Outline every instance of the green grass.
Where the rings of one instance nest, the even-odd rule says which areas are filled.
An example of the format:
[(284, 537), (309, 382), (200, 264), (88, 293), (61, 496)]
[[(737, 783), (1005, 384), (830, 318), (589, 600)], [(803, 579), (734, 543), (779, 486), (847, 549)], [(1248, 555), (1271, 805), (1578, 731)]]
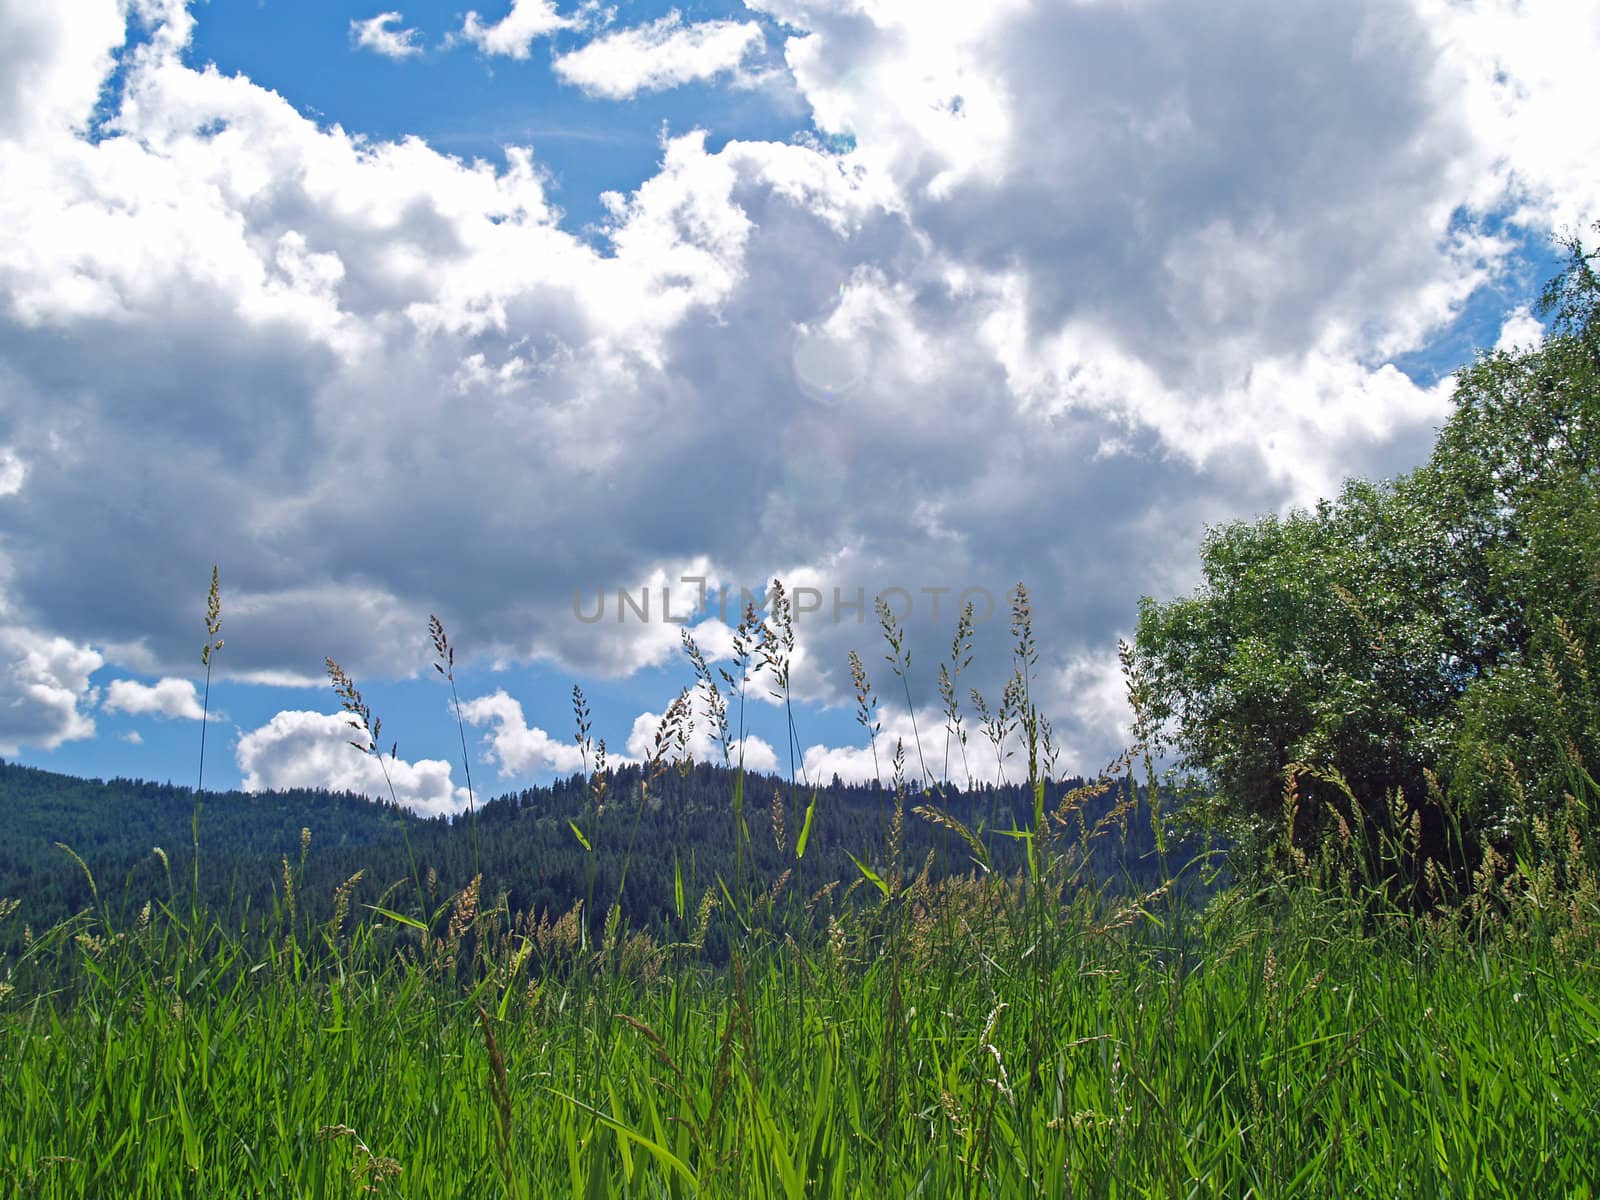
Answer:
[(1418, 918), (1368, 934), (1351, 906), (1302, 893), (1275, 907), (1227, 892), (1179, 933), (1172, 908), (1081, 897), (1062, 907), (1016, 881), (913, 886), (847, 914), (813, 944), (752, 935), (730, 971), (699, 967), (692, 947), (655, 948), (621, 935), (586, 952), (551, 931), (517, 934), (501, 913), (477, 914), (425, 948), (416, 928), (376, 916), (345, 931), (299, 930), (253, 961), (219, 923), (191, 930), (185, 912), (108, 936), (92, 913), (40, 939), (16, 965), (0, 1019), (0, 1190), (35, 1196), (393, 1196), (1502, 1196), (1586, 1195), (1600, 1171), (1600, 984), (1595, 943), (1558, 953), (1547, 939), (1450, 935)]
[[(1040, 786), (1031, 829), (974, 833), (905, 784), (906, 746), (897, 746), (883, 848), (857, 847), (860, 874), (806, 902), (797, 884), (736, 878), (680, 903), (675, 943), (625, 929), (612, 896), (601, 936), (589, 920), (518, 915), (474, 884), (440, 901), (412, 874), (368, 905), (352, 878), (314, 922), (304, 901), (305, 840), (298, 868), (286, 856), (272, 913), (208, 911), (195, 876), (125, 922), (89, 880), (95, 904), (0, 962), (0, 1194), (33, 1196), (798, 1197), (1590, 1197), (1600, 1164), (1600, 890), (1585, 819), (1593, 797), (1569, 803), (1565, 831), (1544, 824), (1512, 863), (1490, 855), (1456, 906), (1415, 913), (1367, 875), (1391, 879), (1417, 850), (1403, 838), (1363, 859), (1354, 841), (1309, 858), (1289, 837), (1280, 870), (1262, 890), (1191, 886), (1201, 864), (1174, 864), (1169, 882), (1145, 895), (1081, 884), (1089, 845), (1130, 821), (1162, 818), (1129, 800), (1087, 828), (1084, 788), (1047, 813)], [(988, 859), (984, 836), (1022, 839), (1028, 868), (1015, 877), (913, 874), (903, 861), (906, 808), (955, 832), (976, 861)], [(1026, 697), (1032, 637), (1019, 591), (1017, 677), (1008, 719), (1027, 732), (1031, 782), (1051, 756), (1048, 727)], [(721, 922), (733, 959), (714, 968), (705, 953), (707, 922)], [(665, 733), (645, 770), (646, 786), (669, 767)], [(856, 671), (863, 727), (876, 736), (865, 675)], [(16, 903), (0, 899), (0, 922), (17, 920)]]

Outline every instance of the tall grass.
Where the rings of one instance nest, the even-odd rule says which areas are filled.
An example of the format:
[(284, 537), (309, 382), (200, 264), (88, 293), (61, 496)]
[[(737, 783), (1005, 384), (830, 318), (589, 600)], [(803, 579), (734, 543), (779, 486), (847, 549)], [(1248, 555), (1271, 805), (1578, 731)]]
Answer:
[[(45, 1196), (956, 1196), (1527, 1196), (1592, 1194), (1600, 1135), (1600, 899), (1579, 826), (1545, 830), (1454, 909), (1426, 911), (1374, 899), (1361, 857), (1339, 843), (1311, 856), (1287, 838), (1283, 872), (1262, 887), (1194, 891), (1181, 864), (1163, 884), (1143, 893), (1096, 882), (1090, 855), (1132, 820), (1163, 821), (1153, 790), (1126, 787), (1136, 754), (1046, 811), (1041, 787), (1030, 829), (972, 829), (907, 774), (904, 745), (897, 747), (884, 847), (856, 847), (858, 874), (812, 893), (753, 878), (743, 854), (735, 880), (678, 880), (681, 939), (667, 944), (625, 928), (615, 902), (595, 940), (582, 903), (565, 915), (511, 913), (473, 881), (452, 896), (410, 904), (358, 874), (339, 887), (331, 918), (315, 923), (296, 902), (309, 832), (296, 865), (287, 855), (266, 949), (248, 950), (239, 912), (206, 913), (169, 893), (120, 926), (99, 906), (30, 939), (0, 983), (0, 1192)], [(1048, 727), (1032, 704), (1026, 594), (1017, 595), (1018, 670), (1002, 708), (1029, 741), (1030, 781), (1043, 778)], [(906, 814), (947, 828), (975, 870), (942, 876), (901, 858)], [(988, 870), (992, 836), (1026, 840), (1029, 867), (1013, 877)], [(683, 699), (654, 745), (652, 772), (682, 756)], [(703, 952), (710, 923), (725, 922), (733, 952), (727, 969), (712, 969)], [(372, 753), (378, 726), (349, 684), (361, 746)], [(1125, 799), (1091, 823), (1088, 801), (1116, 785)], [(732, 695), (749, 685), (749, 654), (721, 679)], [(864, 671), (857, 671), (858, 701), (875, 741)], [(574, 701), (587, 762), (589, 717), (580, 692)], [(718, 684), (695, 662), (703, 696)], [(740, 838), (739, 790), (728, 804)]]
[(213, 654), (224, 647), (224, 640), (220, 638), (221, 620), (219, 567), (214, 564), (207, 599), (207, 612), (205, 622), (207, 636), (202, 648), (201, 661), (205, 671), (197, 780), (192, 828), (193, 869), (192, 890), (196, 895), (199, 890), (199, 832), (202, 803), (207, 728), (209, 723), (209, 704)]

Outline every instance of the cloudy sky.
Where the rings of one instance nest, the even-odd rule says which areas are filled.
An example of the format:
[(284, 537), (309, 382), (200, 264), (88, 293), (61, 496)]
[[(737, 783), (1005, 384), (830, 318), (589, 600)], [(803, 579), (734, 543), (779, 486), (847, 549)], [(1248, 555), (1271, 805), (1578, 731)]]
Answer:
[[(0, 0), (0, 756), (78, 774), (196, 780), (206, 585), (221, 566), (223, 638), (211, 684), (206, 785), (374, 787), (374, 767), (347, 747), (323, 657), (340, 660), (383, 718), (401, 799), (431, 813), (462, 803), (460, 746), (426, 630), (436, 612), (454, 640), (475, 785), (492, 794), (576, 768), (569, 689), (581, 682), (613, 751), (638, 749), (687, 673), (661, 592), (714, 656), (730, 645), (716, 602), (695, 613), (698, 586), (756, 589), (773, 576), (805, 590), (794, 682), (798, 744), (810, 769), (870, 775), (846, 660), (860, 648), (883, 702), (886, 733), (909, 732), (905, 693), (882, 660), (869, 598), (891, 588), (914, 651), (910, 690), (930, 760), (944, 745), (934, 681), (964, 592), (984, 617), (963, 683), (995, 697), (1008, 668), (1005, 591), (1029, 585), (1042, 650), (1037, 693), (1055, 720), (1065, 768), (1096, 769), (1125, 738), (1114, 652), (1144, 596), (1190, 589), (1205, 525), (1315, 501), (1349, 475), (1390, 476), (1421, 462), (1449, 409), (1450, 371), (1478, 348), (1538, 338), (1527, 305), (1553, 266), (1551, 235), (1599, 220), (1600, 8), (1557, 0), (1222, 0), (990, 0), (719, 0), (680, 4), (553, 0), (351, 3), (340, 0)], [(756, 685), (748, 760), (787, 768), (787, 733)], [(617, 600), (648, 588), (649, 620)]]

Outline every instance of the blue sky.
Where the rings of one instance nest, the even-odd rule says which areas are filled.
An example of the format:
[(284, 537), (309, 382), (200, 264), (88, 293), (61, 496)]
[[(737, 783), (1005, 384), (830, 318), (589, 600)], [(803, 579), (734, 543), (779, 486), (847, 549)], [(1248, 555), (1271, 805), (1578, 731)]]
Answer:
[[(417, 136), (447, 154), (503, 162), (504, 145), (531, 145), (552, 181), (552, 199), (565, 213), (563, 225), (577, 234), (605, 218), (598, 196), (606, 190), (629, 192), (656, 172), (663, 133), (707, 128), (714, 148), (731, 138), (785, 141), (811, 126), (799, 97), (766, 90), (739, 92), (724, 87), (684, 86), (624, 101), (596, 98), (558, 82), (551, 69), (552, 54), (571, 51), (590, 39), (588, 31), (564, 30), (537, 41), (526, 60), (473, 53), (469, 46), (445, 44), (462, 27), (459, 5), (415, 5), (404, 9), (404, 27), (416, 31), (417, 54), (397, 59), (352, 47), (351, 24), (387, 10), (370, 4), (288, 3), (281, 0), (213, 0), (202, 8), (189, 58), (276, 90), (306, 114), (378, 140)], [(677, 11), (686, 26), (712, 21), (760, 22), (771, 32), (778, 28), (737, 4), (624, 3), (612, 6), (611, 29), (647, 25)]]
[[(376, 772), (346, 746), (323, 656), (346, 665), (398, 744), (401, 799), (426, 812), (462, 805), (460, 746), (426, 633), (436, 611), (454, 639), (474, 783), (491, 795), (573, 769), (571, 685), (583, 685), (613, 753), (640, 753), (671, 695), (691, 680), (659, 596), (783, 578), (805, 602), (793, 679), (799, 747), (810, 772), (870, 775), (846, 658), (860, 649), (880, 697), (887, 738), (912, 735), (905, 693), (883, 660), (869, 597), (901, 588), (917, 728), (942, 766), (937, 676), (962, 593), (994, 609), (960, 685), (996, 698), (1008, 671), (1005, 593), (1026, 581), (1042, 651), (1036, 692), (1054, 719), (1064, 769), (1094, 771), (1127, 739), (1115, 643), (1131, 633), (1139, 597), (1187, 591), (1206, 524), (1312, 503), (1349, 475), (1388, 476), (1420, 463), (1449, 410), (1450, 370), (1480, 349), (1538, 338), (1528, 306), (1555, 265), (1551, 238), (1600, 219), (1600, 146), (1578, 115), (1599, 109), (1600, 18), (1549, 0), (1104, 5), (827, 0), (665, 5), (482, 0), (476, 5), (114, 0), (57, 6), (0, 0), (0, 755), (73, 773), (194, 781), (206, 582), (221, 566), (224, 646), (212, 680), (207, 785), (377, 787)], [(760, 679), (750, 706), (750, 761), (787, 768), (787, 730)], [(731, 622), (701, 610), (689, 622), (713, 661), (726, 664)], [(618, 617), (617, 591), (653, 596), (652, 620)], [(967, 703), (974, 774), (995, 773)]]

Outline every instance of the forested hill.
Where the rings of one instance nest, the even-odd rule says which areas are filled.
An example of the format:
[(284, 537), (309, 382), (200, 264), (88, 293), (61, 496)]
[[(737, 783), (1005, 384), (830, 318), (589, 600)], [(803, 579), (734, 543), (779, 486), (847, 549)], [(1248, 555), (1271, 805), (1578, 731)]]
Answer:
[[(41, 929), (90, 904), (92, 898), (85, 872), (61, 847), (81, 856), (112, 910), (168, 897), (192, 880), (196, 795), (192, 788), (131, 779), (83, 779), (0, 761), (0, 895), (21, 900), (19, 919)], [(356, 857), (371, 852), (375, 865), (389, 856), (389, 845), (402, 845), (401, 825), (417, 828), (429, 825), (387, 804), (377, 804), (360, 795), (298, 789), (284, 792), (205, 792), (199, 804), (203, 894), (215, 898), (242, 884), (245, 892), (270, 892), (272, 868), (286, 853), (297, 860), (302, 828), (313, 829), (319, 864), (341, 854)], [(20, 923), (9, 922), (4, 934), (8, 942), (20, 937)], [(155, 853), (157, 846), (168, 856), (166, 868)]]
[[(684, 773), (669, 769), (643, 791), (638, 767), (614, 768), (598, 797), (590, 780), (576, 776), (484, 802), (473, 819), (425, 819), (361, 796), (311, 790), (204, 793), (199, 812), (200, 892), (205, 903), (241, 927), (261, 927), (281, 899), (284, 857), (295, 869), (301, 908), (327, 907), (337, 885), (362, 870), (356, 902), (375, 903), (391, 888), (389, 905), (414, 901), (420, 884), (432, 899), (446, 897), (482, 871), (484, 897), (503, 897), (513, 912), (563, 913), (586, 897), (592, 921), (600, 919), (622, 882), (625, 914), (638, 926), (657, 925), (675, 911), (678, 877), (692, 906), (708, 887), (735, 878), (733, 775), (722, 767), (698, 763)], [(61, 846), (83, 858), (113, 921), (132, 921), (143, 904), (187, 895), (194, 872), (195, 792), (185, 787), (123, 779), (87, 780), (0, 762), (0, 895), (21, 900), (19, 919), (5, 923), (7, 941), (19, 941), (24, 923), (39, 931), (96, 902), (84, 870)], [(812, 792), (774, 777), (750, 776), (743, 781), (753, 883), (768, 887), (792, 869), (790, 885), (811, 891), (836, 880), (847, 886), (862, 875), (849, 854), (882, 871), (891, 859), (893, 793), (885, 787), (832, 784), (816, 790), (815, 814), (804, 859), (794, 854)], [(1014, 871), (1025, 862), (1025, 842), (992, 831), (1030, 828), (1034, 801), (1025, 787), (989, 787), (965, 793), (908, 793), (901, 837), (903, 873), (914, 876), (934, 851), (934, 875), (973, 870), (973, 852), (958, 834), (914, 813), (918, 805), (933, 805), (982, 835), (995, 870)], [(1136, 817), (1115, 822), (1095, 843), (1094, 874), (1119, 883), (1157, 877), (1149, 815), (1141, 804)], [(1058, 833), (1060, 846), (1070, 844), (1130, 793), (1127, 780), (1091, 799)], [(1049, 783), (1046, 804), (1053, 812), (1082, 779)]]
[[(84, 779), (0, 761), (0, 878), (9, 881), (41, 865), (40, 859), (61, 857), (55, 843), (64, 843), (87, 858), (129, 853), (148, 854), (158, 845), (175, 854), (192, 844), (196, 794), (192, 788), (133, 779)], [(202, 797), (203, 839), (208, 850), (247, 857), (272, 858), (297, 846), (302, 826), (311, 825), (330, 844), (364, 845), (399, 837), (399, 822), (417, 819), (388, 804), (377, 804), (360, 795), (306, 789), (277, 792), (206, 792)]]

